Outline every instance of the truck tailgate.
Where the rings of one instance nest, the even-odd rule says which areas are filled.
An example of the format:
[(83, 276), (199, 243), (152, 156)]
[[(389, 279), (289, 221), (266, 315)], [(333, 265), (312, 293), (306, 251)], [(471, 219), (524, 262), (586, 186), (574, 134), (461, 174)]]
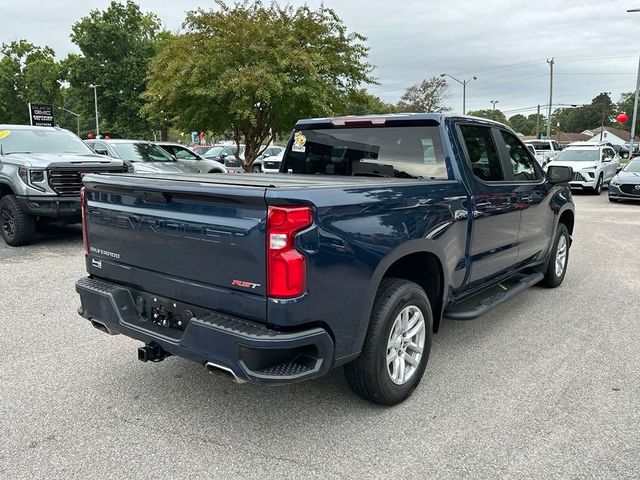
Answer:
[(258, 321), (266, 321), (266, 305), (265, 222), (267, 210), (264, 185), (230, 185), (169, 177), (165, 179), (115, 175), (87, 175), (84, 179), (87, 203), (87, 227), (89, 248), (88, 269), (94, 276), (127, 284), (148, 292), (202, 307), (238, 315)]

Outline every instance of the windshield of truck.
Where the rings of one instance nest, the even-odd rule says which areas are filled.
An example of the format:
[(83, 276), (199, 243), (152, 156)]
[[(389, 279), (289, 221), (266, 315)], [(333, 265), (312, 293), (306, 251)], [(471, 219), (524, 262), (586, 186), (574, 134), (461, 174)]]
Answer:
[(555, 158), (556, 161), (574, 161), (593, 162), (597, 162), (599, 159), (599, 149), (595, 148), (585, 149), (568, 148), (559, 153)]
[(134, 162), (170, 162), (175, 160), (163, 149), (157, 145), (145, 143), (114, 143), (111, 145), (119, 157), (123, 160)]
[(429, 126), (416, 126), (414, 127), (395, 127), (337, 128), (315, 129), (296, 131), (291, 147), (287, 151), (283, 159), (284, 166), (281, 171), (291, 173), (405, 178), (410, 179), (448, 179), (439, 127)]
[(0, 142), (4, 154), (31, 153), (65, 154), (74, 155), (94, 155), (94, 152), (78, 137), (72, 133), (66, 130), (44, 129), (35, 129), (4, 130), (0, 129)]

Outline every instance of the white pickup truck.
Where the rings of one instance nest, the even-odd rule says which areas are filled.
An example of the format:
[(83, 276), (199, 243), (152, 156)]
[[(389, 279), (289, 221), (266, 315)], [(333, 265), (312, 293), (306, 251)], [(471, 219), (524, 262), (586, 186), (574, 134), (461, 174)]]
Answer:
[(555, 140), (549, 140), (541, 139), (539, 140), (528, 140), (524, 142), (527, 146), (531, 145), (534, 149), (536, 153), (535, 155), (536, 159), (541, 166), (543, 166), (547, 163), (555, 158), (558, 153), (563, 149)]

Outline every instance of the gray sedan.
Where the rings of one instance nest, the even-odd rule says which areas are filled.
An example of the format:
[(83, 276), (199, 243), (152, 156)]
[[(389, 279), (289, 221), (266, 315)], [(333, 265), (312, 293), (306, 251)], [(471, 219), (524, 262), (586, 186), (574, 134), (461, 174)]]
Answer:
[(154, 142), (168, 152), (178, 161), (185, 162), (198, 169), (200, 173), (228, 173), (226, 168), (222, 163), (212, 159), (207, 159), (193, 150), (181, 144), (173, 142)]
[(608, 191), (608, 199), (613, 202), (623, 200), (640, 200), (640, 157), (631, 161), (611, 180)]

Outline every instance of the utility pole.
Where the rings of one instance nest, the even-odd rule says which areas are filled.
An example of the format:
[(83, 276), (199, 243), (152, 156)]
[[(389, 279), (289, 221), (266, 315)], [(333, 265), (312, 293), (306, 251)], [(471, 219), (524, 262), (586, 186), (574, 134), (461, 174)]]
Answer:
[(540, 109), (541, 107), (538, 103), (537, 108), (536, 127), (536, 138), (540, 139)]
[(493, 106), (493, 108), (494, 112), (496, 108), (496, 104), (500, 102), (497, 100), (492, 100), (490, 102)]
[(59, 107), (60, 109), (69, 113), (76, 117), (77, 125), (77, 135), (80, 136), (80, 114), (77, 113), (67, 109), (63, 107)]
[(550, 67), (550, 78), (549, 101), (548, 109), (547, 128), (547, 132), (546, 134), (547, 138), (551, 138), (551, 118), (553, 98), (553, 68), (555, 62), (553, 56), (550, 60), (546, 60)]

